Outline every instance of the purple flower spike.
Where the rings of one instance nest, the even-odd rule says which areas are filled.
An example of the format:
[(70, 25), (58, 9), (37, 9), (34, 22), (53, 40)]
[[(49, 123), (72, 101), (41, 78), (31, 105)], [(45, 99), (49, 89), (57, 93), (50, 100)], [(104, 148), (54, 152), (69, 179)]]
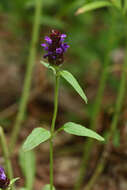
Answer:
[(67, 34), (62, 34), (58, 31), (56, 30), (52, 30), (51, 34), (50, 32), (50, 37), (46, 36), (45, 38), (46, 44), (41, 44), (41, 45), (47, 53), (42, 57), (47, 58), (48, 58), (48, 62), (51, 64), (55, 65), (59, 65), (63, 63), (64, 59), (64, 53), (69, 47), (70, 46), (66, 43), (63, 43), (64, 39), (65, 41), (66, 35)]
[(0, 188), (4, 189), (8, 187), (10, 182), (10, 180), (6, 177), (4, 169), (1, 167), (0, 168)]

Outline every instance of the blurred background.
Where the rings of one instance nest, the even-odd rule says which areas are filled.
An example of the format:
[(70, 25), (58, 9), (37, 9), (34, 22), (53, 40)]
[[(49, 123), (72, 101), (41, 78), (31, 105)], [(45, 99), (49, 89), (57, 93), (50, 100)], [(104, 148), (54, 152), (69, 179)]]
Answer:
[[(91, 116), (100, 80), (101, 74), (104, 68), (104, 64), (107, 54), (110, 59), (110, 63), (108, 67), (108, 75), (105, 87), (100, 110), (97, 117), (96, 131), (103, 136), (106, 136), (108, 130), (110, 130), (110, 126), (114, 112), (116, 99), (121, 76), (121, 71), (124, 60), (125, 52), (125, 26), (122, 20), (121, 15), (118, 10), (110, 10), (107, 8), (102, 8), (79, 15), (75, 15), (76, 10), (83, 5), (91, 0), (42, 0), (42, 7), (40, 19), (40, 32), (38, 37), (38, 41), (36, 45), (37, 50), (32, 77), (32, 86), (30, 92), (27, 108), (16, 145), (12, 162), (15, 176), (23, 176), (16, 184), (20, 187), (24, 185), (24, 175), (21, 169), (18, 156), (19, 149), (24, 140), (34, 127), (45, 126), (49, 128), (51, 123), (53, 108), (53, 89), (54, 79), (52, 73), (39, 63), (43, 58), (43, 49), (40, 45), (44, 40), (44, 36), (49, 34), (52, 29), (56, 29), (68, 35), (66, 40), (70, 47), (65, 56), (65, 61), (62, 67), (70, 71), (76, 77), (86, 93), (88, 100), (88, 104), (84, 104), (82, 100), (65, 81), (61, 80), (61, 84), (59, 98), (59, 110), (56, 124), (56, 128), (60, 127), (64, 122), (71, 121), (80, 123), (89, 128), (90, 124)], [(36, 4), (36, 0), (0, 0), (0, 124), (5, 130), (9, 142), (10, 135), (14, 125), (17, 112), (22, 92), (26, 68), (28, 60)], [(117, 128), (110, 144), (110, 153), (107, 158), (105, 168), (91, 190), (127, 190), (127, 121), (127, 102), (125, 97)], [(80, 168), (83, 152), (84, 143), (88, 139), (81, 137), (72, 136), (61, 132), (57, 137), (54, 143), (54, 147), (55, 151), (54, 176), (55, 185), (57, 189), (66, 190), (73, 189), (79, 175)], [(34, 190), (40, 189), (47, 183), (49, 183), (49, 150), (47, 142), (35, 149), (36, 157), (36, 174), (34, 182)], [(87, 172), (83, 179), (82, 190), (85, 186), (93, 174), (99, 159), (102, 153), (104, 144), (95, 141), (87, 167)], [(111, 44), (109, 39), (111, 35), (111, 30), (113, 30), (113, 43)], [(0, 151), (0, 163), (2, 164), (3, 160), (1, 150)]]

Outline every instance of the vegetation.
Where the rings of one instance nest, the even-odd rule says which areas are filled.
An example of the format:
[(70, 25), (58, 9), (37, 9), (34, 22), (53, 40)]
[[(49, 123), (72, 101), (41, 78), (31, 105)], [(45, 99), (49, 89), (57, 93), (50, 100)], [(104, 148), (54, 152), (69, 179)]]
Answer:
[(126, 174), (124, 161), (126, 157), (126, 120), (127, 108), (126, 110), (127, 62), (127, 0), (50, 0), (46, 1), (42, 0), (2, 0), (0, 3), (0, 24), (1, 28), (0, 35), (0, 98), (0, 142), (1, 146), (0, 155), (0, 189), (11, 189), (30, 190), (34, 189), (51, 190), (59, 189), (64, 190), (72, 189), (77, 190), (115, 189), (126, 190), (127, 186), (125, 176)]

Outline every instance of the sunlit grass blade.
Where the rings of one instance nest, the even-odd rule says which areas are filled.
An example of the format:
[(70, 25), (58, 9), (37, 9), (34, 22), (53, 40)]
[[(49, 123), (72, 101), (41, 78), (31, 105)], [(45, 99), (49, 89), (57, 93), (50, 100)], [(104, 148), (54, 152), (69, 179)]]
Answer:
[(113, 4), (108, 1), (97, 1), (93, 2), (86, 4), (78, 9), (75, 14), (77, 15), (80, 14), (90, 11), (95, 10), (100, 8), (112, 6), (112, 5)]

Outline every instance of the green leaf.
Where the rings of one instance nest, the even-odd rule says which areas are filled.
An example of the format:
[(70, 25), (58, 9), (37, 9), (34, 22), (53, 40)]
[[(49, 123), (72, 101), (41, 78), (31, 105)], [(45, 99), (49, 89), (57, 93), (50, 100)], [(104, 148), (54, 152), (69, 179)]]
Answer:
[(16, 181), (20, 179), (18, 176), (17, 178), (13, 178), (10, 182), (10, 186), (16, 182)]
[(64, 131), (70, 134), (76, 135), (79, 136), (84, 136), (93, 138), (100, 141), (104, 141), (104, 138), (102, 137), (94, 131), (83, 126), (82, 125), (71, 122), (67, 122), (69, 123), (65, 123), (63, 127), (62, 127)]
[(80, 14), (90, 11), (95, 10), (99, 8), (108, 7), (113, 5), (108, 1), (106, 1), (100, 0), (102, 1), (98, 1), (92, 2), (88, 4), (86, 4), (78, 9), (75, 14), (77, 15)]
[(65, 70), (61, 70), (63, 71), (60, 71), (60, 75), (74, 88), (77, 93), (81, 96), (83, 100), (87, 103), (87, 98), (83, 90), (80, 86), (79, 84), (73, 75), (69, 72)]
[(35, 170), (36, 172), (35, 167), (36, 163), (35, 159), (35, 155), (34, 151), (31, 151), (25, 152), (21, 150), (20, 149), (19, 160), (19, 161), (21, 168), (26, 180), (25, 181), (25, 185), (27, 190), (31, 190), (33, 186), (35, 175)]
[(23, 151), (28, 151), (34, 148), (43, 142), (47, 140), (51, 137), (51, 135), (49, 131), (43, 128), (35, 128), (32, 132), (27, 138), (24, 144), (23, 145)]
[(41, 64), (47, 68), (52, 70), (55, 75), (56, 73), (56, 72), (55, 68), (48, 63), (44, 62), (45, 61), (40, 61)]
[[(43, 190), (50, 190), (50, 184), (46, 184), (42, 189)], [(55, 190), (55, 187), (53, 185), (53, 190)]]

